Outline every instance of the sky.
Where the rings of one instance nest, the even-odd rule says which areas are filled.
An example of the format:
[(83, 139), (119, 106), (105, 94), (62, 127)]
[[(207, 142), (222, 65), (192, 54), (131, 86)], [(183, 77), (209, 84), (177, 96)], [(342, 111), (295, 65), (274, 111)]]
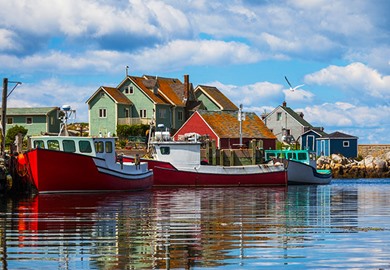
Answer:
[[(216, 86), (237, 105), (243, 104), (243, 110), (260, 114), (270, 112), (285, 101), (288, 107), (304, 114), (304, 118), (315, 127), (324, 127), (324, 132), (331, 133), (337, 131), (359, 137), (359, 144), (390, 144), (390, 18), (390, 1), (384, 0), (167, 0), (22, 0), (15, 1), (0, 0), (0, 78), (9, 78), (9, 91), (15, 86), (14, 82), (21, 82), (8, 97), (8, 107), (38, 107), (70, 105), (77, 110), (76, 122), (88, 122), (87, 99), (101, 86), (117, 86), (125, 77), (127, 65), (129, 75), (140, 76), (145, 74), (180, 79), (183, 83), (183, 76), (187, 73), (193, 86), (202, 85)], [(286, 80), (285, 75), (293, 87), (304, 84), (292, 92)]]

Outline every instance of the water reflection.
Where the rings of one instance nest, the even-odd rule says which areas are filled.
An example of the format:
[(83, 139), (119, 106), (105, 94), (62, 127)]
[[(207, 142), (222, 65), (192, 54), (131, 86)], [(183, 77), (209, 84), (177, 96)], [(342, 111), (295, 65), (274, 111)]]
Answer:
[[(389, 199), (390, 191), (389, 184), (366, 185), (361, 183), (349, 184), (337, 182), (327, 186), (291, 186), (287, 188), (246, 188), (160, 189), (136, 193), (39, 195), (32, 198), (2, 201), (1, 210), (2, 220), (0, 226), (3, 269), (24, 268), (29, 269), (187, 269), (195, 267), (233, 269), (240, 267), (302, 268), (303, 266), (311, 268), (340, 267), (355, 268), (374, 267), (390, 267), (389, 227), (390, 221)], [(371, 252), (367, 253), (368, 246)]]

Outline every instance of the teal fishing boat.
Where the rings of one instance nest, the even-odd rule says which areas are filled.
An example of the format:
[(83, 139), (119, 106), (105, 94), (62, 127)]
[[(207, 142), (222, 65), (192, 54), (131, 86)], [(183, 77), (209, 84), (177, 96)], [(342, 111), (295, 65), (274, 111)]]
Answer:
[(299, 150), (283, 149), (281, 150), (265, 150), (265, 160), (268, 161), (279, 162), (283, 162), (287, 168), (288, 184), (329, 184), (332, 179), (332, 174), (330, 170), (318, 170), (316, 167), (316, 158), (315, 154), (310, 152), (307, 150)]

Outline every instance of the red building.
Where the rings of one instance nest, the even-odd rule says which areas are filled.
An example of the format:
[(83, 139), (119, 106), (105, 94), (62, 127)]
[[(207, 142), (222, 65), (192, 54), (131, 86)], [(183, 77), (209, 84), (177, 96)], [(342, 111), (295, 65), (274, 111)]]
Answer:
[[(174, 139), (178, 140), (181, 135), (194, 132), (200, 135), (207, 135), (211, 140), (215, 139), (217, 148), (223, 149), (238, 148), (240, 147), (240, 123), (238, 120), (238, 112), (226, 111), (204, 111), (200, 110), (193, 113), (192, 115), (174, 135)], [(247, 113), (245, 118), (242, 122), (242, 141), (243, 145), (248, 145), (251, 140), (262, 140), (264, 149), (275, 149), (276, 143), (276, 137), (265, 125), (261, 119), (254, 113)]]

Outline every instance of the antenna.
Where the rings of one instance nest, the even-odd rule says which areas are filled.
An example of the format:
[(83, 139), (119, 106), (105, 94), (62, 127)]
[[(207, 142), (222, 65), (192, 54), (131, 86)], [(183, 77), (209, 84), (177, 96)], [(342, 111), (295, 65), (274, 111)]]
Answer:
[(58, 117), (61, 121), (60, 125), (60, 129), (59, 136), (69, 136), (68, 129), (67, 130), (68, 119), (75, 119), (76, 117), (76, 110), (72, 110), (70, 105), (63, 105), (61, 109), (59, 111), (59, 117)]
[(128, 72), (129, 66), (127, 64), (126, 69), (126, 77), (128, 77)]

